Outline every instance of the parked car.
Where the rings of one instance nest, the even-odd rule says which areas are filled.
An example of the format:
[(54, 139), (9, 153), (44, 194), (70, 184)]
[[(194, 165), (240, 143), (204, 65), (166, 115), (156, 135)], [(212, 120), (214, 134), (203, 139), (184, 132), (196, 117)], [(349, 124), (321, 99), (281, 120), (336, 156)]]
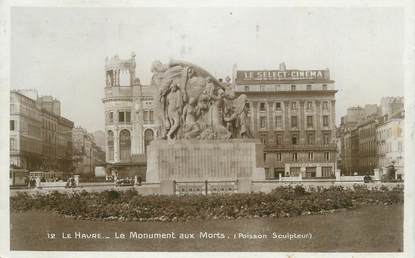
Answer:
[(119, 179), (118, 181), (117, 179), (116, 186), (133, 186), (134, 184), (134, 180), (130, 179)]

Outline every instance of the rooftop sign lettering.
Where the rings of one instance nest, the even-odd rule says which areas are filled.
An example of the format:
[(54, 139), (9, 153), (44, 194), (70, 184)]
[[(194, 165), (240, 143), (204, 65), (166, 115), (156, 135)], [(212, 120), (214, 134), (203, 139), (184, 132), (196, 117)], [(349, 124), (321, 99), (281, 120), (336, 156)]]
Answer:
[(270, 71), (237, 71), (237, 82), (247, 82), (270, 81), (293, 80), (329, 80), (329, 70), (283, 70), (285, 71), (277, 70), (272, 70)]

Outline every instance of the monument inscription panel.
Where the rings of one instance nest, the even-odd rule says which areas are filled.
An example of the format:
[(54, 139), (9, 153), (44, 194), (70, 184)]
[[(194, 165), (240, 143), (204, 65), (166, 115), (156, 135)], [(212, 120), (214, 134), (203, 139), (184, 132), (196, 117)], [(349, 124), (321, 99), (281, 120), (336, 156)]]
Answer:
[(183, 140), (171, 142), (163, 140), (157, 140), (152, 142), (148, 150), (147, 177), (147, 182), (156, 183), (164, 180), (189, 181), (201, 181), (206, 180), (210, 181), (231, 180), (236, 180), (242, 178), (246, 178), (262, 180), (265, 176), (263, 172), (262, 164), (261, 160), (262, 156), (262, 144), (255, 140), (241, 139), (219, 141), (215, 140)]

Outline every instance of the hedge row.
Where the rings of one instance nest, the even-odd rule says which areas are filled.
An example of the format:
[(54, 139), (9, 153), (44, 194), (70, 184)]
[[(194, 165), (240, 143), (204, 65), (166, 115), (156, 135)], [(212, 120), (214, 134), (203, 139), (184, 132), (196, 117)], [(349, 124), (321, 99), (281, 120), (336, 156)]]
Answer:
[(26, 193), (20, 193), (15, 196), (11, 197), (11, 211), (39, 210), (52, 211), (79, 219), (133, 221), (186, 221), (196, 219), (236, 219), (246, 217), (286, 217), (307, 214), (322, 213), (338, 209), (377, 204), (386, 205), (397, 203), (403, 203), (403, 189), (399, 187), (389, 190), (385, 187), (369, 190), (366, 186), (356, 186), (352, 189), (345, 189), (340, 186), (323, 189), (319, 188), (306, 191), (302, 186), (290, 187), (278, 187), (268, 194), (260, 193), (215, 195), (167, 196), (160, 195), (142, 196), (136, 190), (120, 191), (111, 190), (97, 193), (83, 192), (61, 193), (56, 191), (49, 194), (42, 194), (30, 195)]

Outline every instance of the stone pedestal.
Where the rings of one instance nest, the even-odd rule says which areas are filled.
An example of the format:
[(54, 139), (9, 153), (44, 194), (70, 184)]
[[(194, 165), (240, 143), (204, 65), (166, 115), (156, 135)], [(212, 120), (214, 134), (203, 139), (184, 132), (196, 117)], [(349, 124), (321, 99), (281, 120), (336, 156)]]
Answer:
[(381, 178), (381, 173), (380, 169), (376, 168), (374, 170), (374, 178), (372, 179), (377, 180), (379, 180), (380, 182)]
[(162, 180), (160, 183), (160, 194), (169, 195), (175, 194), (174, 193), (175, 189), (174, 181), (170, 180)]
[(250, 178), (242, 178), (238, 179), (238, 181), (239, 185), (238, 186), (238, 192), (241, 193), (251, 193), (252, 189), (252, 179)]
[(252, 139), (235, 139), (233, 140), (184, 140), (174, 141), (156, 140), (151, 143), (148, 149), (147, 169), (146, 180), (149, 183), (159, 183), (166, 180), (171, 181), (183, 182), (196, 181), (217, 181), (236, 180), (242, 178), (247, 178), (251, 180), (265, 180), (265, 171), (263, 167), (263, 145), (258, 140)]

